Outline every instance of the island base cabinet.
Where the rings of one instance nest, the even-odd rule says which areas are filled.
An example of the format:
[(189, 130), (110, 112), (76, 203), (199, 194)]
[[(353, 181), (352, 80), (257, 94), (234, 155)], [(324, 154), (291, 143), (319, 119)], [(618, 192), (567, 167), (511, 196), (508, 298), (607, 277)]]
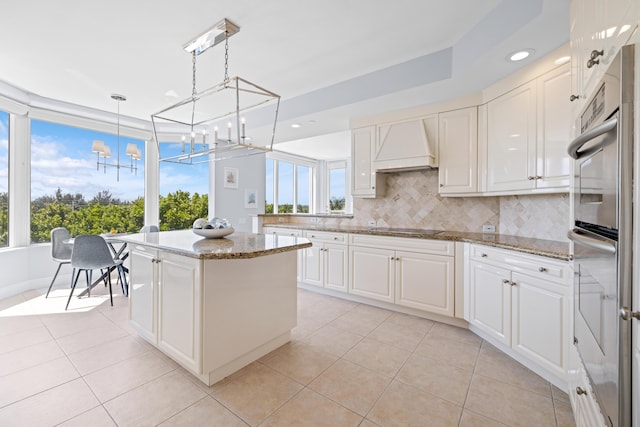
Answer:
[(228, 260), (206, 260), (204, 267), (204, 282), (202, 326), (203, 341), (203, 370), (208, 376), (204, 381), (212, 384), (277, 348), (290, 340), (290, 330), (297, 325), (297, 312), (296, 252), (290, 251), (272, 255), (250, 259)]
[(157, 288), (158, 274), (156, 266), (157, 256), (157, 251), (143, 247), (137, 247), (130, 251), (130, 275), (129, 280), (130, 314), (131, 324), (141, 337), (148, 341), (153, 345), (157, 345), (157, 331), (156, 314)]
[(158, 264), (160, 268), (159, 305), (158, 346), (161, 350), (184, 366), (196, 372), (201, 371), (200, 334), (199, 324), (201, 313), (201, 281), (200, 274), (202, 261), (195, 259), (172, 254), (162, 254)]
[(143, 247), (135, 247), (131, 249), (130, 308), (131, 324), (142, 337), (178, 363), (207, 385), (211, 385), (290, 341), (290, 330), (297, 325), (297, 250), (245, 259), (198, 259)]

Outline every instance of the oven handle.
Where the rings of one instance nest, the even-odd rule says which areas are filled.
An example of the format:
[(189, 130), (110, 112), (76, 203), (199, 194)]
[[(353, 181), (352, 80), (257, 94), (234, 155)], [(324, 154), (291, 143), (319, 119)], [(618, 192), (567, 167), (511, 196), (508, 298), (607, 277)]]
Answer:
[(585, 231), (574, 228), (567, 233), (567, 237), (571, 240), (577, 243), (599, 251), (614, 254), (616, 253), (616, 246), (608, 241), (597, 238), (593, 233), (588, 233), (589, 235)]
[(604, 140), (589, 149), (582, 152), (578, 152), (579, 149), (591, 140), (599, 136), (607, 133), (616, 128), (619, 119), (615, 117), (599, 125), (579, 136), (571, 142), (568, 148), (568, 153), (572, 158), (577, 159), (596, 151), (606, 144)]

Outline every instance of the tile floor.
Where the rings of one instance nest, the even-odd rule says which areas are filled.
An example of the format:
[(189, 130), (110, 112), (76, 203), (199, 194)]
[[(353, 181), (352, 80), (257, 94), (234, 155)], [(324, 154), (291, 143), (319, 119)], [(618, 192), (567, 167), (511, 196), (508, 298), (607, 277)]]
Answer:
[(567, 395), (467, 330), (302, 290), (298, 299), (298, 325), (292, 332), (291, 342), (209, 388), (137, 336), (128, 323), (128, 300), (118, 294), (111, 308), (103, 290), (96, 290), (91, 298), (73, 299), (68, 312), (62, 312), (69, 291), (61, 286), (46, 301), (41, 292), (32, 291), (0, 301), (0, 426), (179, 426), (401, 426), (574, 426), (574, 422)]

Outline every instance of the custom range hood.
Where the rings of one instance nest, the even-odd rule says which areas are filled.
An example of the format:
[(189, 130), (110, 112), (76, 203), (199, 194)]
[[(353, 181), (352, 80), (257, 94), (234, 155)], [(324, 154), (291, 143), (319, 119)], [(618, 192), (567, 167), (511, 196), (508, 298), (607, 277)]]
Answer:
[(438, 128), (437, 115), (423, 118), (388, 124), (377, 125), (377, 144), (373, 167), (378, 172), (393, 172), (437, 168), (438, 164), (437, 142)]

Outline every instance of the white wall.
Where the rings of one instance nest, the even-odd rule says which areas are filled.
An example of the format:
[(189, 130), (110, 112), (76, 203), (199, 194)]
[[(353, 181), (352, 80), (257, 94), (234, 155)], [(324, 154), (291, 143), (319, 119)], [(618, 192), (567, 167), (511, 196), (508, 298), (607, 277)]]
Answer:
[[(228, 219), (233, 225), (236, 231), (251, 232), (252, 228), (252, 217), (259, 213), (264, 213), (265, 193), (265, 180), (266, 168), (265, 153), (231, 159), (215, 161), (215, 167), (210, 169), (210, 173), (215, 174), (215, 190), (210, 192), (210, 198), (212, 193), (215, 200), (213, 208), (214, 215), (210, 213), (210, 217), (214, 216)], [(234, 168), (238, 170), (238, 188), (225, 188), (224, 181), (225, 168)], [(257, 208), (245, 208), (246, 190), (255, 190), (257, 195)]]

